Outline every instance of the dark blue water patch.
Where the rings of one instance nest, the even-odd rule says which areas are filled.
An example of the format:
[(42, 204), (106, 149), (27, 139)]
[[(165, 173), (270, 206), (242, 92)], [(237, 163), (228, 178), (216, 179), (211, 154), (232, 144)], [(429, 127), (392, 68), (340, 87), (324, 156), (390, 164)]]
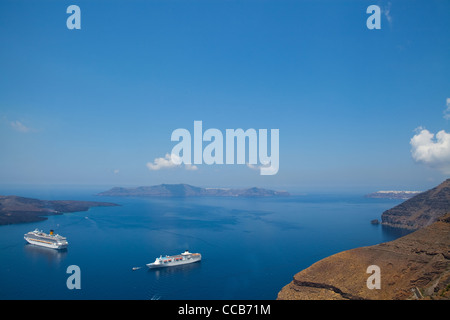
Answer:
[[(47, 193), (46, 199), (67, 199), (117, 202), (119, 207), (95, 207), (87, 211), (48, 217), (44, 222), (0, 226), (0, 299), (275, 299), (279, 290), (290, 281), (295, 273), (325, 257), (343, 250), (394, 240), (399, 234), (387, 232), (380, 226), (371, 225), (370, 221), (381, 216), (383, 211), (400, 202), (367, 199), (359, 195), (311, 195), (280, 198), (132, 198), (98, 197), (91, 192), (76, 191), (73, 198), (66, 189), (58, 193), (54, 191)], [(46, 231), (52, 229), (68, 238), (69, 246), (64, 252), (27, 245), (22, 235), (36, 228)], [(200, 263), (160, 270), (149, 270), (145, 265), (161, 255), (178, 254), (186, 250), (201, 253), (203, 258)], [(71, 265), (79, 265), (81, 272), (81, 290), (68, 290), (66, 268)], [(133, 272), (133, 267), (142, 267)]]

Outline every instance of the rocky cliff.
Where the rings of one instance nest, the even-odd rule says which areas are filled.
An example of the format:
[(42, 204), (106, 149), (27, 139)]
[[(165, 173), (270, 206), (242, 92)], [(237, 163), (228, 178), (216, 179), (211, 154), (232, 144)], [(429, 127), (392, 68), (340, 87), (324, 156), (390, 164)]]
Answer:
[(448, 179), (436, 187), (420, 194), (384, 212), (381, 218), (383, 225), (399, 228), (403, 228), (415, 230), (431, 224), (444, 214), (450, 211), (450, 179)]
[[(374, 299), (378, 300), (413, 299), (450, 299), (450, 212), (431, 225), (393, 241), (373, 246), (358, 248), (338, 253), (322, 260), (295, 275), (292, 282), (282, 288), (278, 295), (279, 300), (345, 300)], [(380, 269), (381, 289), (369, 289), (366, 283), (371, 274), (366, 272), (370, 265), (377, 265)]]
[[(436, 187), (420, 194), (387, 211), (382, 214), (382, 224), (389, 226), (417, 230), (393, 241), (372, 246), (353, 249), (335, 254), (317, 262), (308, 268), (296, 274), (292, 282), (282, 288), (278, 295), (279, 300), (342, 300), (365, 299), (390, 300), (395, 299), (450, 299), (450, 179)], [(381, 285), (380, 289), (368, 289), (367, 281), (371, 274), (367, 273), (367, 268), (373, 265), (380, 267), (380, 275)]]

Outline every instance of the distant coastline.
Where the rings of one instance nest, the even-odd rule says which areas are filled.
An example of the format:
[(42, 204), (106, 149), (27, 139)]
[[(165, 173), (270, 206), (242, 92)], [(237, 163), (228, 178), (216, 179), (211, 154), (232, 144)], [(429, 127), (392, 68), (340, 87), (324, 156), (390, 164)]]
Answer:
[(409, 199), (422, 192), (423, 191), (394, 191), (390, 190), (392, 191), (379, 191), (365, 195), (367, 196), (364, 197), (369, 198), (392, 199), (405, 199), (403, 200)]
[(81, 201), (69, 200), (42, 200), (31, 198), (27, 198), (14, 195), (7, 196), (0, 196), (0, 225), (4, 225), (13, 224), (33, 222), (47, 220), (46, 216), (57, 215), (73, 212), (86, 211), (91, 207), (108, 206), (119, 206), (117, 204), (106, 202)]
[(200, 196), (205, 197), (272, 197), (289, 196), (290, 194), (285, 191), (277, 191), (255, 187), (244, 189), (222, 188), (206, 188), (198, 187), (186, 184), (160, 184), (162, 185), (148, 186), (144, 186), (133, 188), (129, 188), (115, 187), (107, 191), (97, 194), (98, 196), (137, 197), (196, 197)]

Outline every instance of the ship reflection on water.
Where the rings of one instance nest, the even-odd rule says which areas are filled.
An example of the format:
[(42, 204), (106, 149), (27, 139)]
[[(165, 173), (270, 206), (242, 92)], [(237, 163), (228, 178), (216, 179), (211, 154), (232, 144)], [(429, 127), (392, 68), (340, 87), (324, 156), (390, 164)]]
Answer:
[(27, 243), (27, 244), (24, 245), (24, 251), (27, 256), (33, 259), (45, 258), (48, 262), (57, 263), (61, 262), (67, 255), (68, 250), (66, 249), (68, 248), (57, 250), (50, 248), (42, 247)]
[(148, 268), (148, 273), (150, 273), (155, 274), (155, 278), (158, 280), (162, 277), (169, 276), (173, 274), (183, 274), (187, 275), (196, 270), (201, 268), (201, 261), (193, 263), (175, 266), (167, 267), (163, 268), (153, 269)]
[(200, 280), (201, 275), (202, 263), (199, 262), (189, 264), (181, 265), (162, 268), (154, 269), (147, 268), (146, 274), (148, 277), (146, 299), (150, 300), (171, 299), (170, 297), (175, 293), (177, 293), (187, 297), (191, 296), (192, 292), (189, 292), (192, 290), (191, 281)]

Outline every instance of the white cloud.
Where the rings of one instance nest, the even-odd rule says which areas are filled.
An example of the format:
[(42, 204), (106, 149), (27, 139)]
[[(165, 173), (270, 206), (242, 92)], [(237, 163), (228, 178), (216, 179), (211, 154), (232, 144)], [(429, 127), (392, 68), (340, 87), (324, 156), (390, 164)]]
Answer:
[(193, 171), (198, 170), (198, 167), (194, 165), (189, 164), (185, 164), (185, 166), (186, 170)]
[(427, 130), (419, 127), (419, 129), (410, 141), (412, 147), (411, 152), (413, 159), (417, 162), (422, 163), (432, 168), (438, 169), (445, 174), (450, 174), (450, 134), (442, 130), (435, 135)]
[(445, 110), (444, 111), (444, 119), (449, 120), (450, 120), (450, 98), (447, 98), (446, 101), (446, 106), (447, 106)]
[(16, 121), (12, 121), (10, 124), (13, 129), (19, 132), (26, 133), (30, 132), (32, 130), (31, 128), (26, 126), (21, 122), (17, 120)]
[[(174, 154), (169, 154), (167, 153), (163, 159), (163, 157), (157, 158), (152, 162), (154, 163), (148, 162), (146, 165), (149, 170), (155, 170), (166, 169), (181, 166), (182, 161), (180, 157)], [(194, 165), (189, 164), (185, 164), (185, 169), (187, 170), (194, 171), (198, 169), (198, 167)]]
[(163, 158), (156, 158), (153, 163), (148, 162), (146, 165), (147, 165), (148, 169), (153, 170), (157, 170), (175, 167), (177, 166), (179, 166), (172, 161), (172, 156), (173, 156), (177, 157), (175, 155), (165, 154), (167, 155)]
[(391, 25), (392, 25), (391, 7), (391, 2), (388, 2), (387, 6), (385, 6), (383, 12), (390, 26)]
[(113, 172), (115, 174), (117, 174), (121, 171), (118, 169), (114, 169)]
[(247, 167), (253, 170), (259, 170), (259, 166), (248, 163), (246, 163)]

